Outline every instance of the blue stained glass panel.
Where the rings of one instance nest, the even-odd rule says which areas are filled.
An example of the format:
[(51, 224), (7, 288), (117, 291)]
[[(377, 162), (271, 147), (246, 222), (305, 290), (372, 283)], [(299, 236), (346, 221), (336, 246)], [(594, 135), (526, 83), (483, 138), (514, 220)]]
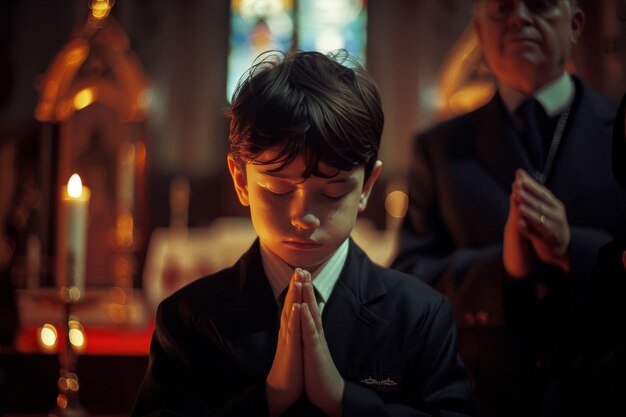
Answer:
[(361, 64), (365, 65), (366, 49), (367, 9), (365, 0), (298, 0), (297, 21), (298, 49), (305, 50), (314, 50), (326, 52), (342, 48), (346, 49)]
[(230, 35), (227, 80), (227, 99), (230, 101), (239, 79), (252, 64), (257, 56), (263, 52), (273, 50), (287, 51), (291, 49), (294, 37), (293, 0), (231, 0), (231, 28)]
[(231, 31), (229, 43), (228, 71), (227, 76), (227, 99), (230, 101), (239, 79), (261, 53), (270, 50), (279, 50), (285, 52), (292, 50), (297, 39), (295, 49), (327, 52), (342, 48), (347, 50), (354, 59), (365, 66), (367, 30), (367, 0), (297, 0), (297, 11), (292, 0), (231, 0)]

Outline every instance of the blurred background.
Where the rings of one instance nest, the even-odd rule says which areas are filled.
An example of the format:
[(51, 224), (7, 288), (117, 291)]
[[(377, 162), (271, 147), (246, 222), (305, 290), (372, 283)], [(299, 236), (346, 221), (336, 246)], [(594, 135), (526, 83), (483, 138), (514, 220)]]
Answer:
[[(81, 380), (80, 401), (93, 414), (125, 415), (129, 412), (147, 361), (154, 308), (161, 299), (189, 281), (232, 264), (255, 238), (246, 209), (238, 204), (226, 166), (228, 121), (224, 115), (236, 82), (258, 53), (270, 49), (316, 49), (324, 51), (345, 48), (371, 71), (380, 88), (386, 119), (380, 156), (384, 164), (382, 178), (353, 236), (375, 261), (386, 265), (394, 254), (395, 232), (406, 207), (404, 178), (412, 135), (436, 122), (479, 106), (493, 94), (492, 79), (477, 49), (470, 24), (472, 0), (63, 0), (0, 0), (0, 414), (45, 414), (58, 400), (59, 356), (71, 343)], [(570, 68), (598, 90), (618, 100), (626, 89), (626, 29), (623, 5), (619, 0), (581, 0), (588, 20)], [(59, 192), (75, 171), (90, 190), (83, 250), (85, 273), (77, 287), (81, 290), (70, 312), (58, 289), (67, 284), (63, 255), (68, 237), (64, 223), (67, 210)]]

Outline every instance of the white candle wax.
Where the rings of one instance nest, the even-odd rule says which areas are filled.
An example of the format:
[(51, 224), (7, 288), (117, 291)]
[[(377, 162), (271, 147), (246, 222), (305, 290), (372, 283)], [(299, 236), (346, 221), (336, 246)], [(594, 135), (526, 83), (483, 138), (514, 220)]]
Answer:
[(86, 243), (87, 229), (87, 221), (90, 195), (90, 191), (88, 187), (82, 186), (79, 175), (73, 174), (69, 181), (67, 187), (63, 187), (61, 199), (62, 204), (64, 229), (64, 241), (61, 247), (61, 261), (62, 265), (60, 274), (61, 286), (65, 286), (69, 288), (75, 287), (83, 293), (85, 282)]

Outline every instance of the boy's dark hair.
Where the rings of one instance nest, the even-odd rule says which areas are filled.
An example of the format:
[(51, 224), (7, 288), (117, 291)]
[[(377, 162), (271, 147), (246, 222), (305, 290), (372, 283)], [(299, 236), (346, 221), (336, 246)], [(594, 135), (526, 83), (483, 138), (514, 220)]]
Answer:
[[(281, 163), (274, 171), (279, 171), (300, 155), (304, 156), (306, 166), (303, 178), (311, 176), (330, 177), (320, 171), (319, 163), (323, 162), (333, 167), (339, 170), (350, 170), (364, 163), (366, 179), (371, 172), (377, 158), (384, 120), (379, 93), (373, 79), (358, 63), (351, 61), (352, 68), (342, 64), (350, 59), (346, 51), (341, 50), (327, 55), (316, 52), (294, 52), (286, 54), (273, 51), (261, 55), (240, 81), (233, 96), (231, 110), (227, 113), (231, 117), (229, 137), (230, 154), (239, 166), (248, 162), (258, 164)], [(258, 161), (259, 154), (274, 147), (283, 148), (272, 161)]]

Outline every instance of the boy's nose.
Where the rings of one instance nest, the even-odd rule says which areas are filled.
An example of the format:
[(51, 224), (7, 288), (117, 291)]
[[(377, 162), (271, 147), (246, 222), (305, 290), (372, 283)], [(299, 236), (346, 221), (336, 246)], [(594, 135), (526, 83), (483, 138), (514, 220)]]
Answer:
[(292, 203), (291, 212), (291, 221), (292, 225), (300, 229), (313, 229), (320, 226), (320, 220), (312, 209), (312, 204), (306, 196), (304, 192), (298, 191)]
[(292, 225), (300, 229), (308, 230), (309, 229), (314, 229), (320, 226), (320, 221), (313, 213), (309, 213), (302, 216), (293, 216), (291, 221)]

